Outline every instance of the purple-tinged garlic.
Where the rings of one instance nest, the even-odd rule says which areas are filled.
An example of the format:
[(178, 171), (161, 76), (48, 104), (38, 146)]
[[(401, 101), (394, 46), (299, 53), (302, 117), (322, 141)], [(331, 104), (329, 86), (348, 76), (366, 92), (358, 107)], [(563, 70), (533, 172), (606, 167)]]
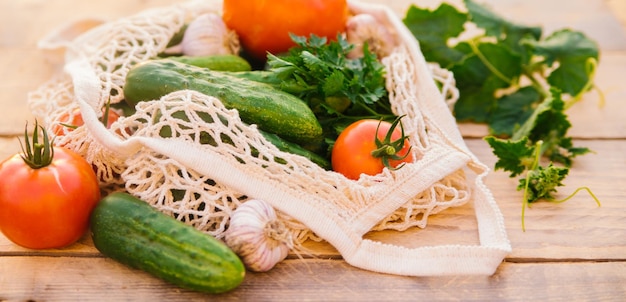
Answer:
[(291, 234), (283, 222), (277, 219), (274, 209), (267, 203), (261, 200), (251, 199), (238, 206), (230, 217), (230, 223), (228, 229), (225, 233), (225, 242), (242, 260), (246, 267), (252, 271), (259, 272), (264, 272), (269, 270), (274, 267), (277, 263), (285, 259), (290, 249), (293, 245)]
[(180, 44), (169, 48), (163, 52), (167, 54), (180, 54), (190, 56), (220, 55), (229, 54), (237, 54), (240, 50), (240, 43), (236, 32), (227, 28), (221, 17), (217, 14), (213, 13), (207, 13), (199, 16), (189, 23), (182, 40)]

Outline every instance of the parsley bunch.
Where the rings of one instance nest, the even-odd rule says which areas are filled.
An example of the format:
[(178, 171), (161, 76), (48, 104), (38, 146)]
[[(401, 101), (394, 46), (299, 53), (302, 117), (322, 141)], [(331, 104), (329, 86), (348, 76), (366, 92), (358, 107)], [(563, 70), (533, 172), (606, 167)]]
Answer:
[[(457, 120), (484, 123), (488, 124), (491, 135), (485, 138), (498, 158), (495, 168), (510, 172), (511, 177), (525, 175), (519, 180), (518, 190), (524, 190), (523, 206), (541, 199), (554, 200), (553, 194), (568, 174), (573, 158), (590, 152), (589, 148), (573, 146), (572, 138), (566, 135), (571, 125), (565, 111), (581, 99), (582, 95), (594, 87), (593, 78), (599, 58), (599, 50), (597, 44), (582, 33), (568, 29), (559, 30), (544, 38), (541, 27), (518, 24), (504, 19), (485, 7), (471, 0), (464, 0), (468, 12), (461, 12), (449, 4), (443, 3), (434, 11), (411, 6), (403, 21), (418, 40), (426, 60), (437, 63), (453, 72), (461, 95), (453, 111)], [(479, 34), (467, 39), (460, 38), (470, 24), (475, 26)], [(541, 158), (546, 158), (551, 162), (546, 166), (540, 166)]]
[(348, 54), (355, 46), (349, 43), (342, 35), (338, 35), (335, 41), (329, 41), (325, 38), (312, 35), (308, 38), (294, 35), (290, 36), (297, 45), (291, 48), (287, 54), (281, 55), (268, 54), (267, 68), (278, 87), (282, 90), (295, 95), (304, 100), (313, 110), (324, 129), (327, 144), (331, 145), (344, 127), (357, 120), (367, 118), (387, 120), (391, 121), (396, 118), (392, 111), (385, 85), (385, 70), (383, 65), (365, 44), (363, 57), (349, 59)]

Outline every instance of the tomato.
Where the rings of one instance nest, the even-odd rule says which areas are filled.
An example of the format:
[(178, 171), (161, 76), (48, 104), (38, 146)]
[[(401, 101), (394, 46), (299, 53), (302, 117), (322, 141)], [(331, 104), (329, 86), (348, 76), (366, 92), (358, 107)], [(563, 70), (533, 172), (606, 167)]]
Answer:
[(291, 47), (295, 45), (288, 33), (308, 37), (312, 34), (322, 37), (326, 37), (330, 40), (335, 39), (338, 33), (345, 31), (348, 14), (347, 0), (223, 0), (223, 19), (227, 27), (235, 31), (238, 35), (243, 49), (254, 58), (262, 61), (266, 59), (267, 52), (278, 54), (285, 52)]
[[(34, 156), (31, 152), (16, 154), (0, 163), (0, 231), (13, 242), (24, 247), (34, 249), (57, 248), (63, 247), (75, 242), (82, 237), (88, 228), (89, 216), (101, 197), (98, 180), (90, 164), (78, 154), (68, 149), (48, 146), (46, 137), (44, 141), (44, 148), (53, 148), (54, 152), (50, 162), (41, 167), (33, 168), (21, 157), (24, 156), (35, 162), (38, 156)], [(34, 145), (30, 147), (36, 154), (40, 150)], [(45, 153), (41, 152), (41, 157), (46, 159)]]
[[(370, 119), (363, 119), (351, 124), (342, 131), (338, 137), (333, 147), (331, 155), (331, 162), (333, 170), (342, 174), (350, 179), (357, 180), (361, 174), (374, 175), (381, 173), (385, 167), (385, 158), (387, 158), (389, 167), (393, 169), (399, 168), (401, 164), (413, 162), (413, 158), (408, 140), (403, 135), (402, 129), (389, 122)], [(383, 147), (392, 147), (393, 152), (387, 153), (384, 155), (375, 156), (372, 152)], [(386, 135), (391, 131), (391, 135), (390, 139), (386, 139)], [(381, 143), (377, 145), (376, 136)]]
[[(53, 126), (52, 130), (54, 134), (58, 136), (62, 135), (66, 132), (73, 131), (73, 127), (78, 127), (83, 125), (84, 123), (80, 109), (74, 109), (73, 111), (62, 114), (59, 118), (58, 123)], [(113, 123), (119, 119), (120, 115), (116, 112), (112, 110), (108, 110), (107, 123), (106, 127), (109, 128)]]

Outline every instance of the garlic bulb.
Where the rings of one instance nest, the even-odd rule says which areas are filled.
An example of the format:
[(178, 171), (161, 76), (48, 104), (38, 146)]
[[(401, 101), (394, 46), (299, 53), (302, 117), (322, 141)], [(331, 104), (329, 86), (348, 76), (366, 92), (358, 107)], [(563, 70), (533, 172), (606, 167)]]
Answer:
[(361, 13), (349, 18), (346, 25), (346, 38), (348, 42), (355, 45), (354, 49), (348, 54), (348, 57), (353, 58), (363, 57), (363, 47), (366, 42), (368, 44), (369, 50), (380, 58), (388, 56), (396, 45), (395, 39), (392, 33), (385, 25), (380, 22), (371, 14)]
[(164, 51), (167, 54), (179, 54), (191, 56), (237, 54), (240, 50), (240, 44), (237, 34), (233, 31), (227, 28), (221, 17), (214, 13), (207, 13), (199, 16), (189, 23), (182, 40), (180, 44), (169, 48)]
[(250, 270), (258, 272), (264, 272), (269, 270), (274, 267), (277, 263), (285, 259), (290, 249), (293, 245), (291, 234), (282, 222), (278, 220), (274, 209), (267, 203), (261, 200), (251, 199), (238, 206), (230, 217), (229, 229), (225, 233), (225, 243), (236, 253), (240, 256), (243, 262)]

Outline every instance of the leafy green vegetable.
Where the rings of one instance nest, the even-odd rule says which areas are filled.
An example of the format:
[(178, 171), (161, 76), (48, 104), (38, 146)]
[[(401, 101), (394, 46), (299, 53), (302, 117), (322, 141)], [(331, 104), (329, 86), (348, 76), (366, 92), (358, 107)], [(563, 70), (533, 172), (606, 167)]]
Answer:
[(518, 190), (525, 190), (526, 194), (525, 198), (526, 202), (533, 202), (542, 199), (554, 199), (551, 193), (556, 192), (556, 187), (563, 185), (562, 180), (566, 177), (569, 172), (569, 168), (557, 167), (550, 163), (546, 168), (539, 166), (534, 170), (529, 171), (525, 178), (520, 179)]
[(535, 105), (541, 97), (540, 93), (532, 86), (528, 86), (521, 88), (516, 92), (503, 96), (498, 104), (497, 110), (493, 112), (492, 116), (491, 131), (494, 135), (508, 135), (514, 133), (533, 113), (533, 109)]
[[(453, 111), (458, 121), (471, 121), (488, 124), (492, 136), (485, 137), (497, 158), (495, 168), (510, 172), (510, 177), (525, 175), (520, 180), (518, 190), (524, 190), (524, 206), (541, 199), (553, 201), (553, 195), (569, 172), (574, 157), (590, 152), (589, 148), (573, 146), (572, 138), (566, 135), (571, 125), (565, 111), (581, 99), (582, 95), (594, 87), (593, 80), (599, 56), (598, 45), (582, 33), (568, 29), (559, 30), (544, 38), (541, 27), (523, 25), (506, 20), (486, 7), (472, 0), (464, 0), (468, 12), (460, 12), (445, 2), (434, 10), (421, 9), (413, 5), (409, 9), (403, 21), (416, 38), (427, 61), (435, 62), (452, 71), (461, 94)], [(472, 23), (477, 29), (477, 34), (470, 36), (465, 30)], [(551, 161), (546, 167), (540, 166), (540, 159), (545, 157)], [(561, 163), (562, 167), (556, 166), (552, 162)], [(589, 189), (584, 188), (596, 199)]]
[(288, 54), (279, 56), (269, 54), (267, 63), (270, 81), (283, 90), (293, 94), (306, 101), (313, 110), (324, 129), (327, 144), (332, 145), (339, 132), (349, 124), (357, 120), (365, 118), (381, 119), (390, 121), (396, 118), (391, 109), (385, 84), (385, 76), (384, 67), (374, 54), (370, 52), (368, 46), (364, 45), (364, 56), (359, 58), (351, 59), (346, 56), (354, 46), (346, 41), (343, 36), (338, 35), (336, 41), (329, 41), (325, 38), (313, 35), (309, 38), (291, 35), (292, 40), (298, 45), (289, 50)]
[(464, 25), (467, 20), (467, 14), (458, 12), (454, 7), (446, 3), (442, 3), (437, 10), (433, 11), (419, 8), (414, 5), (409, 7), (405, 20), (405, 24), (410, 31), (419, 39), (422, 52), (426, 55), (428, 60), (432, 62), (438, 62), (443, 68), (448, 68), (456, 62), (461, 61), (465, 55), (464, 53), (453, 48), (448, 47), (447, 43), (450, 38), (458, 37), (464, 30)]
[[(268, 55), (268, 61), (269, 71), (274, 72), (276, 77), (282, 80), (284, 90), (290, 90), (306, 101), (323, 101), (330, 97), (341, 97), (346, 98), (356, 107), (367, 108), (388, 96), (385, 88), (384, 67), (372, 53), (364, 46), (364, 57), (356, 59), (350, 59), (346, 56), (354, 46), (346, 41), (341, 35), (337, 35), (337, 40), (328, 42), (326, 38), (313, 35), (309, 39), (302, 37), (291, 35), (292, 39), (298, 46), (291, 48), (288, 55), (282, 56)], [(388, 102), (380, 105), (385, 108), (382, 112), (390, 112), (390, 106)], [(381, 115), (375, 108), (366, 110), (373, 115)], [(323, 107), (329, 104), (322, 103)], [(333, 111), (333, 108), (325, 108)], [(338, 114), (341, 112), (332, 112)]]
[(487, 36), (496, 37), (498, 41), (511, 50), (512, 52), (525, 57), (524, 64), (530, 62), (525, 55), (525, 49), (520, 43), (523, 39), (527, 37), (532, 40), (539, 40), (542, 34), (542, 28), (535, 26), (528, 26), (511, 22), (495, 14), (486, 7), (479, 4), (473, 1), (464, 1), (469, 11), (469, 19), (479, 27), (484, 29)]
[(580, 155), (590, 152), (589, 148), (578, 148), (572, 146), (572, 138), (566, 136), (567, 132), (571, 126), (564, 111), (566, 103), (562, 100), (561, 95), (558, 91), (554, 90), (551, 97), (543, 102), (533, 111), (531, 116), (514, 132), (511, 138), (516, 140), (527, 136), (532, 142), (543, 141), (543, 145), (542, 154), (546, 156), (551, 160), (562, 163), (569, 167), (574, 157)]
[[(593, 77), (595, 62), (599, 61), (599, 51), (596, 43), (582, 33), (566, 29), (558, 31), (543, 39), (541, 27), (521, 25), (504, 19), (487, 8), (471, 0), (464, 0), (468, 12), (460, 12), (449, 4), (443, 3), (435, 10), (421, 9), (413, 5), (409, 8), (403, 21), (419, 41), (423, 54), (428, 61), (436, 62), (454, 73), (461, 95), (455, 106), (455, 115), (458, 121), (471, 121), (487, 123), (492, 131), (500, 135), (511, 135), (512, 128), (501, 128), (503, 124), (515, 125), (520, 124), (519, 115), (512, 116), (505, 113), (510, 112), (510, 106), (502, 105), (517, 91), (531, 87), (542, 96), (538, 98), (533, 94), (524, 94), (516, 96), (518, 102), (525, 102), (524, 111), (518, 112), (523, 116), (529, 116), (534, 107), (550, 96), (550, 89), (557, 89), (576, 98), (593, 87)], [(468, 24), (474, 24), (482, 33), (460, 41), (453, 45), (452, 39), (460, 39)], [(546, 83), (552, 87), (547, 87), (542, 83)]]
[(527, 137), (525, 137), (517, 141), (500, 139), (492, 136), (487, 136), (485, 139), (493, 149), (493, 153), (499, 158), (495, 165), (495, 169), (501, 169), (510, 172), (510, 177), (514, 177), (521, 174), (532, 166), (534, 162), (534, 148), (529, 147), (529, 141)]
[(494, 168), (510, 172), (510, 176), (513, 177), (524, 174), (525, 178), (520, 178), (517, 190), (523, 190), (524, 192), (522, 203), (522, 229), (525, 230), (524, 218), (525, 208), (531, 203), (541, 200), (546, 200), (555, 203), (559, 203), (567, 201), (581, 190), (586, 190), (600, 207), (600, 202), (590, 189), (586, 187), (580, 187), (567, 197), (561, 200), (555, 200), (553, 193), (557, 193), (557, 187), (563, 186), (562, 182), (569, 173), (569, 167), (556, 167), (551, 161), (546, 167), (540, 166), (540, 159), (544, 145), (544, 141), (538, 141), (534, 144), (530, 144), (529, 138), (525, 136), (518, 140), (502, 139), (490, 136), (484, 137), (492, 148), (494, 153), (498, 158)]
[(599, 56), (599, 51), (596, 43), (589, 39), (581, 33), (568, 30), (560, 30), (547, 37), (545, 40), (525, 40), (524, 43), (533, 49), (535, 54), (545, 58), (544, 62), (548, 67), (552, 67), (558, 62), (558, 67), (550, 73), (547, 79), (549, 84), (571, 95), (577, 95), (582, 93), (590, 80), (590, 71), (588, 67), (588, 61), (592, 59), (597, 61)]

